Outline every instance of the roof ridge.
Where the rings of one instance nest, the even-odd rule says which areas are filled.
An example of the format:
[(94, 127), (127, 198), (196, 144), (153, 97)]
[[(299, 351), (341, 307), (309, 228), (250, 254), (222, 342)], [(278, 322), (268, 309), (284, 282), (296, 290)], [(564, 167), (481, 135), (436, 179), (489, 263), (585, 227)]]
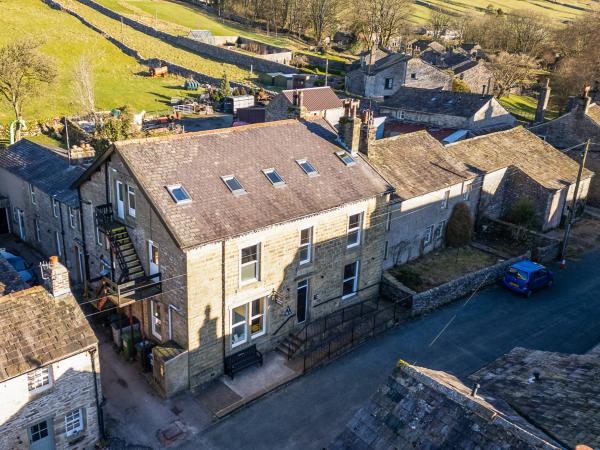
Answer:
[[(518, 126), (511, 128), (507, 130), (502, 130), (486, 134), (475, 136), (469, 139), (461, 140), (451, 143), (445, 145), (445, 147), (449, 147), (454, 146), (461, 144), (484, 138), (488, 138), (496, 135), (501, 134), (512, 132), (517, 130), (521, 130), (528, 131), (523, 125), (518, 125)], [(531, 132), (528, 132), (532, 135), (541, 140), (538, 136)]]
[(334, 90), (329, 86), (314, 86), (312, 87), (301, 88), (291, 89), (286, 89), (281, 91), (284, 92), (290, 92), (301, 91), (310, 90), (323, 89), (327, 89)]

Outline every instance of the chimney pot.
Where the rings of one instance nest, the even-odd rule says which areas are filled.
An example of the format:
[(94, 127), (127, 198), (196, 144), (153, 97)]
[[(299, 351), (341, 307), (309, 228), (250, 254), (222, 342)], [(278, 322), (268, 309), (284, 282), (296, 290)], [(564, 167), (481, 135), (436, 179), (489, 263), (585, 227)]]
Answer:
[(52, 266), (53, 266), (57, 265), (59, 261), (58, 256), (50, 256), (49, 260)]
[(472, 387), (471, 394), (471, 396), (474, 397), (477, 395), (478, 391), (479, 387), (480, 389), (480, 385), (481, 384), (477, 383)]
[(66, 267), (60, 263), (57, 256), (51, 256), (48, 264), (41, 264), (40, 267), (43, 284), (47, 291), (55, 298), (71, 294), (69, 275), (69, 273)]

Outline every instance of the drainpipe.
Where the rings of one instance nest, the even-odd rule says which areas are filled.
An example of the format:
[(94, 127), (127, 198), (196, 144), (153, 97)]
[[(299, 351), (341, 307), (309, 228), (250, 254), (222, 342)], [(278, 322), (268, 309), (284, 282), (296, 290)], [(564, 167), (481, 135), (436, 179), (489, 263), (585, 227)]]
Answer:
[(59, 209), (60, 223), (61, 229), (62, 243), (64, 258), (64, 264), (66, 267), (68, 261), (66, 247), (65, 238), (64, 223), (62, 211), (62, 202), (59, 202)]
[(97, 349), (93, 348), (88, 351), (90, 356), (94, 386), (95, 400), (97, 412), (98, 422), (101, 440), (105, 440), (104, 420), (103, 417), (102, 404), (100, 401), (99, 396), (97, 380), (97, 375), (95, 363), (95, 357)]
[[(110, 184), (109, 175), (109, 171), (108, 160), (104, 162), (105, 182), (105, 194), (106, 204), (112, 204), (110, 197), (110, 189), (109, 182)], [(110, 275), (111, 281), (115, 282), (115, 270), (114, 257), (112, 248), (109, 249), (110, 257), (111, 268)]]
[[(80, 214), (80, 221), (81, 233), (83, 248), (82, 248), (84, 256), (85, 268), (85, 277), (88, 281), (90, 278), (89, 257), (87, 249), (84, 220), (83, 203), (81, 196), (81, 191), (79, 186), (77, 190), (79, 200)], [(94, 212), (92, 208), (92, 219), (94, 216)]]
[(225, 333), (225, 316), (226, 312), (225, 303), (226, 296), (225, 289), (226, 282), (225, 277), (225, 240), (223, 240), (221, 244), (222, 250), (222, 283), (221, 281), (222, 287), (222, 317), (221, 321), (222, 335), (222, 344), (223, 366), (225, 363), (226, 352)]

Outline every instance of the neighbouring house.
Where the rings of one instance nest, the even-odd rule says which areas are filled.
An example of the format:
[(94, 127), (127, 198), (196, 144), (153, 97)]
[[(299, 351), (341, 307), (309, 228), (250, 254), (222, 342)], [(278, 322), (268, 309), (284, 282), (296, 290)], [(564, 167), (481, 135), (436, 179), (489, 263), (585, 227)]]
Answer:
[(485, 58), (486, 56), (480, 44), (474, 43), (470, 42), (472, 43), (462, 43), (459, 47), (461, 50), (468, 54), (472, 56), (481, 58)]
[[(256, 346), (262, 353), (273, 349), (293, 331), (298, 330), (306, 323), (346, 306), (377, 295), (381, 277), (384, 252), (384, 227), (374, 225), (384, 217), (392, 188), (359, 154), (346, 152), (338, 141), (336, 132), (326, 120), (320, 118), (309, 121), (288, 120), (180, 135), (117, 142), (86, 171), (75, 184), (79, 190), (91, 278), (99, 277), (104, 267), (98, 262), (111, 256), (116, 265), (107, 284), (110, 302), (138, 318), (144, 338), (158, 344), (153, 349), (154, 379), (165, 397), (186, 389), (198, 389), (224, 372), (224, 359), (243, 350), (250, 351)], [(108, 238), (110, 250), (105, 249), (102, 234)]]
[(434, 127), (476, 131), (501, 129), (511, 127), (516, 124), (516, 120), (493, 96), (470, 93), (464, 93), (435, 89), (425, 89), (413, 87), (400, 87), (396, 93), (382, 102), (378, 107), (379, 114), (394, 118), (402, 122), (422, 124)]
[(373, 51), (362, 54), (360, 61), (354, 64), (346, 75), (346, 91), (352, 94), (372, 98), (384, 98), (394, 94), (401, 86), (417, 87), (431, 89), (439, 88), (448, 90), (452, 88), (452, 75), (428, 63), (417, 57), (413, 57), (404, 53), (393, 53), (374, 48)]
[(494, 91), (495, 81), (494, 76), (490, 69), (486, 65), (484, 61), (480, 60), (478, 61), (471, 61), (453, 68), (452, 69), (456, 78), (465, 82), (472, 93), (481, 93), (490, 94)]
[[(540, 425), (555, 425), (560, 428), (577, 423), (582, 431), (589, 435), (597, 426), (593, 421), (598, 419), (597, 413), (590, 413), (589, 420), (585, 419), (588, 411), (595, 408), (588, 403), (598, 391), (592, 377), (598, 375), (597, 362), (592, 366), (596, 369), (588, 376), (579, 372), (587, 372), (579, 367), (577, 378), (586, 378), (585, 395), (568, 386), (573, 374), (566, 371), (554, 371), (560, 381), (549, 379), (545, 387), (527, 384), (532, 375), (523, 373), (519, 385), (514, 387), (513, 398), (505, 398), (487, 390), (485, 383), (480, 390), (473, 382), (461, 380), (448, 373), (417, 366), (400, 360), (386, 382), (352, 418), (328, 448), (332, 450), (347, 450), (393, 448), (399, 450), (422, 448), (450, 448), (459, 449), (482, 448), (500, 448), (558, 450), (565, 447), (555, 434), (556, 428)], [(531, 421), (531, 417), (517, 406), (530, 401), (526, 409), (539, 417), (546, 413), (545, 405), (555, 412), (567, 404), (577, 408), (577, 417), (568, 417), (567, 413), (574, 410), (564, 411), (564, 426), (555, 421), (539, 424)], [(546, 391), (548, 403), (538, 404), (536, 396), (531, 391)], [(563, 391), (553, 392), (551, 388), (562, 384)], [(590, 431), (584, 431), (584, 425), (591, 425)], [(560, 396), (552, 406), (553, 396)], [(570, 442), (569, 448), (575, 448), (575, 442)], [(511, 390), (510, 382), (506, 387), (507, 392)], [(569, 393), (574, 393), (574, 399), (569, 398)], [(514, 397), (518, 404), (511, 402)], [(588, 445), (593, 445), (593, 438)]]
[(0, 194), (5, 198), (3, 208), (0, 208), (0, 216), (7, 216), (9, 231), (35, 248), (46, 257), (56, 255), (69, 271), (74, 282), (83, 282), (85, 275), (83, 260), (85, 251), (83, 247), (78, 192), (70, 186), (86, 169), (75, 161), (69, 161), (68, 156), (55, 149), (28, 141), (24, 139), (10, 147), (0, 150)]
[[(0, 448), (5, 449), (92, 449), (101, 437), (101, 392), (98, 342), (79, 305), (71, 293), (67, 269), (55, 259), (41, 269), (44, 286), (15, 290), (0, 297), (0, 332), (3, 337), (0, 344)], [(4, 283), (7, 263), (0, 258), (0, 284)]]
[[(559, 226), (572, 205), (579, 164), (523, 127), (517, 127), (510, 130), (497, 132), (460, 141), (446, 146), (448, 154), (468, 167), (470, 171), (481, 174), (481, 199), (479, 203), (479, 214), (495, 218), (509, 217), (512, 208), (519, 199), (528, 198), (535, 206), (539, 228), (545, 231)], [(578, 204), (576, 210), (580, 212), (585, 203), (593, 173), (586, 169), (583, 174), (577, 198)]]
[[(595, 172), (600, 172), (600, 104), (594, 103), (587, 93), (582, 96), (570, 98), (568, 111), (563, 115), (555, 119), (529, 128), (529, 130), (555, 147), (561, 149), (569, 149), (565, 154), (580, 162), (583, 149), (582, 144), (589, 139), (592, 141), (585, 166)], [(600, 179), (594, 178), (591, 184), (588, 198), (591, 205), (600, 207)]]
[(344, 111), (342, 101), (330, 87), (314, 87), (302, 89), (285, 90), (271, 100), (266, 108), (265, 116), (267, 121), (271, 121), (287, 119), (295, 116), (294, 111), (298, 108), (302, 109), (304, 117), (318, 116), (323, 118), (336, 127)]
[(262, 73), (259, 75), (260, 81), (269, 86), (274, 86), (286, 89), (297, 89), (313, 87), (318, 75), (304, 74), (289, 74), (278, 72), (272, 73)]
[[(388, 138), (375, 140), (368, 118), (364, 116), (362, 121), (354, 116), (344, 117), (340, 130), (341, 138), (350, 149), (354, 144), (358, 150), (367, 157), (369, 162), (396, 189), (390, 200), (390, 207), (385, 224), (386, 231), (384, 265), (385, 269), (418, 257), (443, 245), (446, 225), (455, 205), (462, 202), (467, 204), (475, 217), (479, 196), (480, 185), (474, 182), (477, 175), (468, 171), (465, 166), (451, 157), (440, 142), (424, 130)], [(361, 133), (358, 143), (352, 134)]]

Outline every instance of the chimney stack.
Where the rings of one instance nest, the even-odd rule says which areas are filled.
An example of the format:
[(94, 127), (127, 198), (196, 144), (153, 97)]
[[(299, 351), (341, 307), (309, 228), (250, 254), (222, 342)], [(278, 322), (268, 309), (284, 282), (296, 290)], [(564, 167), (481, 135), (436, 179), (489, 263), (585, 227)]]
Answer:
[(60, 263), (57, 256), (51, 256), (49, 262), (40, 265), (41, 275), (43, 285), (46, 289), (53, 297), (57, 298), (62, 296), (71, 294), (69, 275), (67, 268)]
[(591, 98), (589, 95), (590, 89), (591, 89), (589, 85), (586, 85), (581, 96), (575, 96), (569, 97), (567, 112), (572, 112), (570, 111), (579, 112), (582, 114), (587, 114), (589, 107), (591, 103)]
[(541, 87), (537, 105), (535, 116), (535, 123), (543, 123), (545, 111), (548, 105), (549, 100), (551, 91), (549, 84), (549, 78), (546, 78), (545, 86)]
[(349, 152), (354, 156), (358, 152), (360, 143), (360, 137), (361, 121), (357, 118), (357, 113), (359, 106), (359, 101), (351, 99), (347, 99), (343, 101), (344, 109), (344, 116), (340, 119), (339, 126), (339, 138)]
[(368, 156), (371, 144), (375, 141), (376, 137), (376, 131), (373, 125), (373, 119), (371, 110), (366, 110), (361, 113), (361, 122), (360, 137), (359, 146), (358, 150), (366, 156)]
[(303, 96), (304, 94), (302, 90), (296, 90), (293, 92), (292, 105), (288, 110), (288, 118), (304, 118), (307, 114), (307, 110), (303, 102)]
[(477, 396), (478, 390), (480, 388), (480, 384), (479, 383), (475, 383), (473, 387), (472, 386), (471, 395), (473, 397)]

